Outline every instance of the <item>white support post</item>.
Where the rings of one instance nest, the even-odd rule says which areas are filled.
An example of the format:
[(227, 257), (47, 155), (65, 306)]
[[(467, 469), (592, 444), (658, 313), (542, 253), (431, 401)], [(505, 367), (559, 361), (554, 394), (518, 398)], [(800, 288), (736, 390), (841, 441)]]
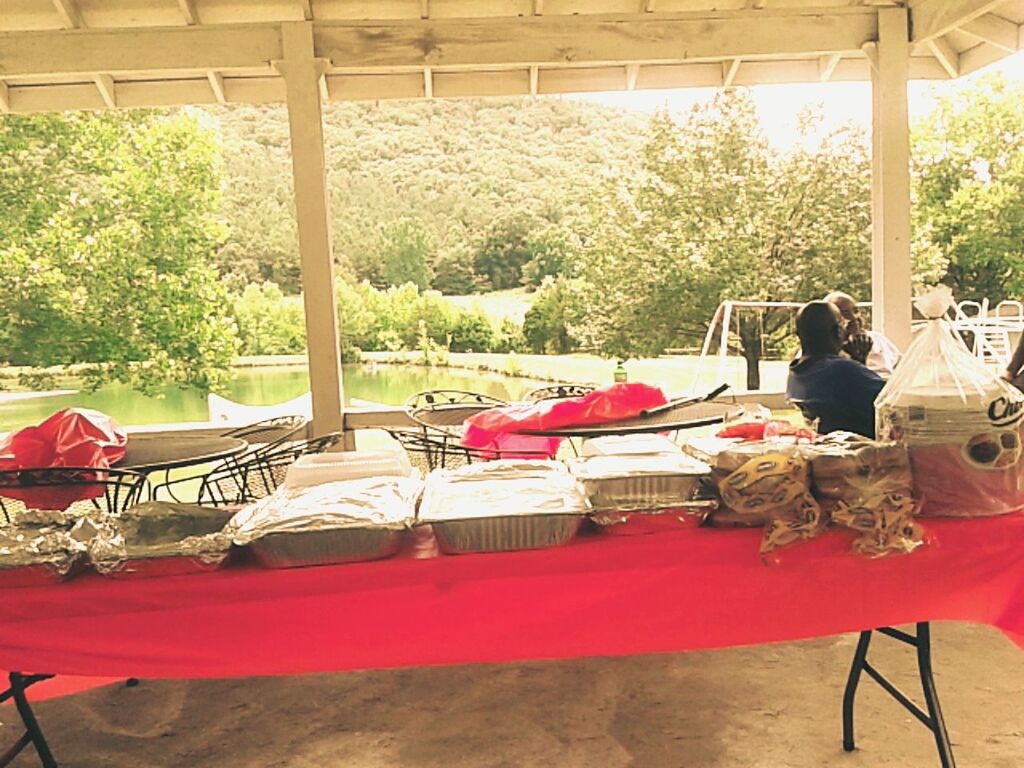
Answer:
[[(281, 27), (283, 59), (274, 63), (285, 81), (291, 143), (294, 186), (307, 336), (310, 382), (313, 405), (313, 434), (319, 435), (343, 429), (343, 396), (339, 349), (339, 337), (335, 302), (328, 194), (322, 122), (320, 81), (330, 62), (315, 57), (312, 22), (286, 22)], [(354, 440), (346, 436), (345, 448), (354, 448)]]
[(877, 68), (872, 68), (873, 116), (872, 195), (873, 232), (872, 243), (872, 317), (874, 327), (884, 333), (904, 351), (911, 341), (911, 301), (912, 297), (910, 231), (910, 156), (907, 84), (909, 68), (909, 35), (907, 10), (903, 8), (879, 8), (879, 39), (877, 47)]

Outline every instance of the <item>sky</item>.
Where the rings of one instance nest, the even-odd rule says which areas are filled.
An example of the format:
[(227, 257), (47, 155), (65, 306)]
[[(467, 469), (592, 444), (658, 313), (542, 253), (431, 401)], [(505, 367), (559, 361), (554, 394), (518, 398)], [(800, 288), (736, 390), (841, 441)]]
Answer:
[[(825, 107), (826, 128), (836, 127), (850, 121), (868, 130), (871, 122), (871, 85), (865, 82), (793, 84), (755, 86), (751, 88), (767, 138), (777, 149), (786, 150), (793, 146), (796, 134), (796, 117), (804, 107), (821, 105)], [(578, 95), (571, 97), (638, 111), (651, 112), (667, 106), (671, 112), (685, 113), (695, 104), (711, 99), (717, 90), (708, 87), (671, 90), (623, 92)], [(1024, 81), (1024, 52), (1019, 52), (953, 83), (940, 81), (936, 82), (911, 81), (908, 88), (909, 108), (911, 121), (930, 112), (936, 96), (958, 85), (990, 72), (1003, 72), (1008, 80)]]

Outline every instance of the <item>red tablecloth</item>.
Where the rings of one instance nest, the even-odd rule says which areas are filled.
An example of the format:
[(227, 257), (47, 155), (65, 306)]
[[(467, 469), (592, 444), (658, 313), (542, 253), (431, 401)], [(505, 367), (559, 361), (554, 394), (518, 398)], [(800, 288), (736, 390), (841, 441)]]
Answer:
[(995, 625), (1024, 645), (1024, 514), (995, 519), (929, 522), (934, 543), (911, 555), (870, 561), (848, 554), (849, 537), (839, 531), (790, 549), (779, 566), (762, 566), (757, 554), (760, 532), (695, 529), (638, 537), (587, 536), (562, 549), (419, 560), (404, 558), (344, 566), (277, 571), (240, 568), (190, 576), (120, 581), (91, 576), (52, 586), (4, 590), (0, 596), (0, 668), (52, 673), (154, 677), (204, 677), (299, 673), (367, 668), (667, 652), (791, 640), (923, 620), (961, 620)]

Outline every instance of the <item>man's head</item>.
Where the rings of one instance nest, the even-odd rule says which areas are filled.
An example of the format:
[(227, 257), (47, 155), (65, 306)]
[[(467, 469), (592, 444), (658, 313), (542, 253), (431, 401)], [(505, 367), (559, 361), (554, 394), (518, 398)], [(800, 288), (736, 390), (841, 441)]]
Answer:
[(836, 354), (840, 351), (843, 340), (840, 311), (834, 303), (827, 301), (813, 301), (804, 305), (797, 314), (796, 329), (804, 356)]
[(841, 291), (833, 291), (826, 296), (824, 300), (836, 306), (840, 313), (842, 322), (843, 338), (849, 338), (857, 335), (863, 332), (857, 302), (848, 294)]

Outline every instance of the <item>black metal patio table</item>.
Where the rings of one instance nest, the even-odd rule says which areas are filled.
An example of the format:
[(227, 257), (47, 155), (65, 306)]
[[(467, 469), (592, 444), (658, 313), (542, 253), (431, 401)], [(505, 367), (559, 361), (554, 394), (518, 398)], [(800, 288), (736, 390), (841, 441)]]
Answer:
[(115, 466), (121, 469), (130, 469), (144, 474), (216, 462), (239, 455), (247, 449), (249, 444), (244, 439), (224, 436), (198, 436), (158, 434), (131, 434), (129, 438), (125, 455)]

